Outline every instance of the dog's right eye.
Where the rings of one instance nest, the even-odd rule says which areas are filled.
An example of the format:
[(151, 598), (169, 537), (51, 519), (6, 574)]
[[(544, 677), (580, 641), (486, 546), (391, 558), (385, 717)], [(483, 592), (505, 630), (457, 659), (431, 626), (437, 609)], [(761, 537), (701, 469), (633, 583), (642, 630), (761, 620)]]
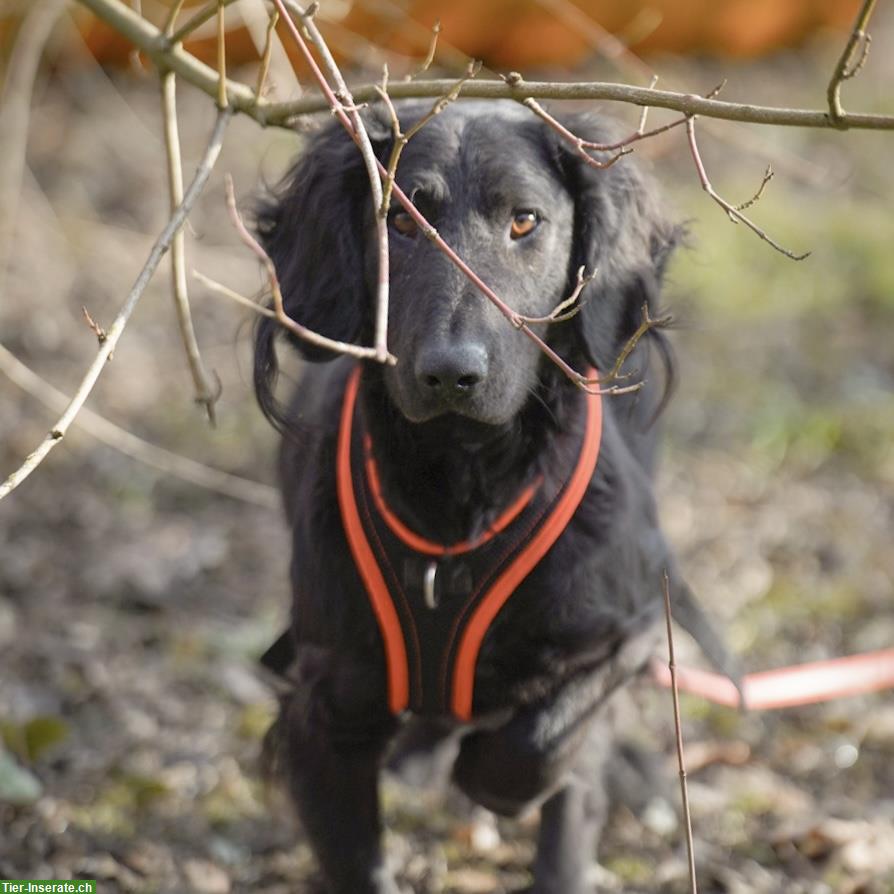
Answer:
[(512, 219), (510, 231), (510, 235), (513, 240), (521, 239), (530, 234), (537, 228), (540, 222), (540, 218), (536, 211), (530, 210), (522, 210), (515, 213)]
[(397, 211), (391, 215), (390, 221), (393, 228), (401, 235), (410, 238), (415, 237), (418, 231), (417, 223), (407, 211)]

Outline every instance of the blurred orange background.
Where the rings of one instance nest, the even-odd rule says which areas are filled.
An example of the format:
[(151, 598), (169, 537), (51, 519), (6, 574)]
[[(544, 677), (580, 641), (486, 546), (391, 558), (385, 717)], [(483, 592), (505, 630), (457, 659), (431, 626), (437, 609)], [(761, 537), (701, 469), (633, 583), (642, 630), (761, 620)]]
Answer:
[[(851, 25), (859, 5), (858, 0), (650, 0), (620, 3), (615, 0), (454, 0), (449, 5), (440, 0), (346, 0), (324, 4), (318, 17), (340, 59), (362, 64), (363, 46), (385, 48), (390, 52), (417, 57), (425, 55), (433, 23), (441, 20), (443, 44), (498, 70), (560, 66), (566, 70), (585, 64), (601, 41), (616, 39), (639, 55), (665, 53), (754, 58), (781, 48), (799, 45), (826, 29), (845, 29)], [(75, 17), (89, 52), (105, 66), (127, 65), (132, 45), (86, 10), (74, 8)], [(236, 64), (258, 60), (257, 33), (247, 27), (239, 4), (228, 11), (227, 52)], [(216, 42), (214, 20), (197, 30), (185, 47), (204, 61), (213, 65)], [(159, 26), (165, 21), (171, 2), (144, 0), (141, 13)], [(8, 44), (17, 26), (16, 16), (0, 17), (0, 46)], [(186, 0), (179, 24), (207, 4), (200, 0)], [(292, 61), (300, 71), (302, 63), (293, 57)]]

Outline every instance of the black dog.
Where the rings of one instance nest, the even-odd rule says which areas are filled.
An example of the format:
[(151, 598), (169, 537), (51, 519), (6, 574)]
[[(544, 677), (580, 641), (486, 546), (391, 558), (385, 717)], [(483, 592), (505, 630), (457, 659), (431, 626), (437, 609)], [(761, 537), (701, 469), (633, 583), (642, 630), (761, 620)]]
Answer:
[[(606, 806), (601, 768), (614, 740), (606, 706), (613, 691), (643, 668), (656, 641), (664, 570), (669, 574), (675, 613), (716, 665), (728, 671), (725, 652), (694, 604), (658, 526), (652, 491), (656, 414), (663, 400), (646, 342), (658, 347), (670, 383), (670, 353), (659, 331), (651, 331), (626, 364), (646, 383), (636, 395), (587, 397), (487, 300), (396, 204), (390, 213), (391, 296), (389, 347), (399, 360), (392, 368), (341, 359), (303, 371), (295, 402), (286, 411), (274, 400), (276, 324), (265, 318), (257, 331), (255, 380), (261, 407), (285, 432), (281, 471), (286, 512), (293, 531), (293, 621), (290, 633), (267, 657), (272, 665), (290, 664), (293, 687), (274, 732), (299, 813), (332, 892), (395, 892), (381, 852), (377, 776), (397, 733), (416, 721), (460, 740), (452, 779), (470, 798), (504, 815), (542, 804), (533, 892), (556, 894), (582, 893)], [(542, 318), (572, 292), (579, 268), (595, 273), (572, 320), (536, 327), (559, 354), (578, 370), (609, 370), (640, 321), (644, 304), (655, 314), (664, 267), (679, 234), (660, 214), (651, 188), (628, 157), (603, 170), (588, 165), (553, 130), (516, 103), (458, 102), (420, 130), (403, 153), (397, 182), (451, 247), (520, 314)], [(370, 343), (377, 268), (372, 205), (360, 153), (340, 126), (332, 123), (314, 138), (274, 199), (260, 210), (257, 228), (278, 272), (288, 314), (333, 339)], [(388, 116), (371, 113), (367, 124), (377, 155), (386, 161), (392, 138)], [(586, 140), (608, 140), (606, 126), (590, 116), (564, 122)], [(309, 360), (332, 360), (331, 355), (294, 339), (295, 347)], [(407, 104), (399, 109), (405, 127), (427, 109)]]

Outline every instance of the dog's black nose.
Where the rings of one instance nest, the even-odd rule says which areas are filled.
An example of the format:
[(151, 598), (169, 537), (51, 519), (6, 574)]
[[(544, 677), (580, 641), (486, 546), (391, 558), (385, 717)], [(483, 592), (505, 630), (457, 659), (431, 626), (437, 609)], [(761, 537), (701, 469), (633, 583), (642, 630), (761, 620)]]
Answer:
[(433, 348), (423, 353), (416, 365), (416, 378), (424, 390), (447, 399), (460, 397), (470, 393), (485, 379), (488, 371), (488, 362), (487, 353), (482, 344), (469, 343), (458, 346), (448, 346)]

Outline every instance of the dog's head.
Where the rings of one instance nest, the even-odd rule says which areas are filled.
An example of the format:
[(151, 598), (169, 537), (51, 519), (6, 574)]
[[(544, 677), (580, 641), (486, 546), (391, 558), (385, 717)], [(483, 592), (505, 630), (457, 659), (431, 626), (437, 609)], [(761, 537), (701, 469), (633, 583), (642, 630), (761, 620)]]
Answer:
[[(639, 324), (644, 303), (654, 310), (666, 260), (677, 233), (659, 214), (652, 190), (629, 157), (603, 170), (587, 164), (555, 131), (521, 105), (509, 102), (457, 102), (423, 127), (404, 148), (396, 182), (449, 245), (515, 312), (530, 317), (545, 317), (574, 290), (579, 268), (596, 275), (581, 294), (581, 311), (568, 322), (534, 326), (571, 361), (608, 369)], [(419, 229), (395, 200), (389, 213), (390, 275), (389, 348), (399, 362), (384, 372), (388, 395), (407, 419), (419, 423), (451, 412), (489, 425), (503, 423), (517, 414), (536, 385), (544, 359), (538, 347), (512, 325), (475, 286)], [(315, 136), (273, 199), (260, 208), (257, 230), (278, 271), (286, 312), (299, 322), (333, 339), (369, 343), (372, 337), (378, 252), (369, 184), (359, 151), (335, 121)], [(272, 385), (277, 369), (274, 348), (275, 322), (263, 317), (257, 332), (255, 382), (262, 408), (273, 413)], [(393, 140), (389, 117), (373, 110), (366, 122), (376, 154), (386, 164)], [(564, 124), (579, 137), (606, 142), (612, 130), (594, 116), (565, 117)], [(398, 105), (404, 131), (429, 109), (428, 104)], [(326, 360), (334, 355), (293, 338), (294, 345), (309, 360)]]

